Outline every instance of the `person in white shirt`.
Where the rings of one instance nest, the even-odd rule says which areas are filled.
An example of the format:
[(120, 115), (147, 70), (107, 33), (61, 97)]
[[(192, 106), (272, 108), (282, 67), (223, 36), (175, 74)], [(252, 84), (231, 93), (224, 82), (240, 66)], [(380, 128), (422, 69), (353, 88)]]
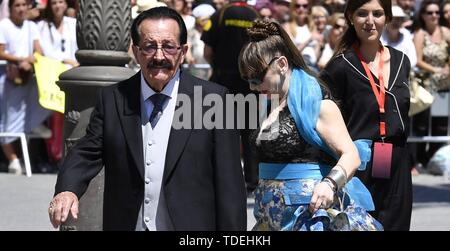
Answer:
[[(325, 35), (328, 31), (327, 22), (329, 17), (329, 13), (324, 7), (320, 6), (313, 6), (311, 9), (311, 21), (309, 26), (310, 30), (310, 36), (302, 45), (298, 46), (305, 60), (309, 67), (313, 70), (317, 72), (319, 70), (317, 63), (320, 58), (325, 45)], [(296, 36), (302, 36), (302, 33), (301, 33)]]
[[(0, 65), (0, 132), (30, 132), (43, 122), (47, 118), (49, 111), (41, 107), (38, 102), (38, 98), (37, 87), (35, 79), (32, 75), (33, 64), (35, 60), (33, 54), (34, 52), (43, 53), (39, 43), (39, 34), (36, 24), (26, 19), (27, 14), (29, 7), (27, 0), (10, 0), (8, 4), (10, 11), (10, 16), (0, 21), (0, 60), (8, 61), (8, 65)], [(9, 161), (9, 171), (16, 174), (21, 174), (21, 165), (12, 142), (16, 139), (12, 138), (0, 138), (5, 155)]]
[(335, 49), (338, 45), (339, 41), (347, 28), (345, 17), (343, 13), (334, 13), (330, 18), (329, 23), (331, 27), (329, 31), (325, 36), (325, 38), (327, 41), (322, 52), (317, 64), (319, 69), (323, 69), (332, 57)]
[(401, 27), (406, 20), (406, 15), (404, 11), (398, 6), (394, 5), (392, 8), (393, 19), (386, 27), (380, 39), (383, 45), (387, 45), (392, 47), (403, 52), (409, 58), (412, 70), (416, 66), (417, 60), (416, 50), (412, 39), (413, 37), (411, 33), (406, 29)]
[(75, 53), (78, 49), (76, 38), (76, 19), (71, 17), (64, 16), (65, 13), (68, 7), (66, 0), (50, 0), (46, 6), (44, 13), (44, 19), (38, 23), (38, 26), (41, 36), (40, 40), (44, 55), (51, 58), (61, 61), (71, 68), (79, 65), (75, 57)]
[(1, 0), (0, 7), (0, 20), (4, 19), (5, 18), (9, 17), (9, 11), (8, 4), (8, 0), (3, 0), (2, 2)]

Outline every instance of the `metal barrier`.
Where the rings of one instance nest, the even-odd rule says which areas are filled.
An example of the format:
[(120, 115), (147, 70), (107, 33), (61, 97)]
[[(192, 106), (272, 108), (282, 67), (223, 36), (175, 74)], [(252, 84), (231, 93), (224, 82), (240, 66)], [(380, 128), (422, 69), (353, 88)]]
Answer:
[(16, 138), (20, 138), (20, 139), (22, 150), (24, 161), (26, 173), (27, 178), (32, 176), (31, 167), (29, 156), (28, 148), (28, 144), (25, 133), (10, 133), (4, 132), (6, 133), (0, 133), (0, 137), (7, 137)]
[[(442, 92), (434, 94), (435, 99), (431, 107), (431, 111), (428, 120), (428, 136), (415, 136), (413, 130), (413, 126), (414, 120), (413, 117), (410, 121), (410, 135), (407, 141), (413, 143), (420, 143), (424, 142), (435, 143), (450, 143), (450, 92)], [(432, 121), (433, 117), (447, 117), (447, 135), (432, 136)]]

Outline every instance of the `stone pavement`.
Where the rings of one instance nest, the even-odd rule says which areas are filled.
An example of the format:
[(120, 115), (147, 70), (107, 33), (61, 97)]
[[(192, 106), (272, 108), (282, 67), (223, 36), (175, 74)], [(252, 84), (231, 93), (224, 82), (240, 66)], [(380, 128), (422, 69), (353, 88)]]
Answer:
[(450, 180), (444, 180), (444, 176), (435, 176), (422, 174), (417, 176), (413, 176), (413, 194), (414, 198), (411, 227), (411, 230), (424, 231), (450, 231)]
[[(54, 230), (49, 222), (47, 214), (48, 203), (53, 195), (53, 190), (56, 180), (56, 175), (52, 174), (35, 174), (30, 178), (23, 176), (17, 176), (4, 173), (0, 173), (0, 231), (20, 231), (24, 230), (39, 231), (50, 231)], [(413, 177), (414, 191), (414, 201), (412, 219), (411, 230), (450, 230), (450, 180), (446, 183), (442, 176), (434, 176), (423, 174)], [(251, 229), (255, 222), (252, 211), (253, 205), (253, 199), (248, 199), (248, 228)]]
[(0, 172), (0, 231), (47, 231), (54, 230), (48, 219), (47, 211), (50, 200), (53, 196), (54, 188), (56, 181), (56, 174), (45, 175), (41, 174), (34, 174), (29, 179), (25, 176), (18, 176)]

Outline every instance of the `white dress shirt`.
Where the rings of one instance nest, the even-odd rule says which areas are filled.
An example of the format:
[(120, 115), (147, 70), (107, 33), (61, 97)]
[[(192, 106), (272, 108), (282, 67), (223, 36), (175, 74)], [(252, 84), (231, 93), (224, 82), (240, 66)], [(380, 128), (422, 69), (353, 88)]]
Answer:
[(165, 159), (172, 122), (176, 105), (179, 82), (180, 71), (178, 70), (174, 77), (164, 88), (160, 93), (164, 94), (168, 97), (163, 105), (163, 111), (155, 127), (153, 129), (149, 121), (150, 115), (153, 109), (153, 103), (148, 98), (157, 92), (151, 89), (141, 73), (141, 98), (140, 102), (142, 107), (141, 112), (143, 143), (143, 152), (145, 172), (145, 181), (144, 185), (145, 189), (143, 201), (139, 214), (136, 229), (143, 232), (146, 228), (151, 231), (158, 230), (174, 230), (168, 214), (167, 207), (164, 194), (161, 186), (165, 164)]

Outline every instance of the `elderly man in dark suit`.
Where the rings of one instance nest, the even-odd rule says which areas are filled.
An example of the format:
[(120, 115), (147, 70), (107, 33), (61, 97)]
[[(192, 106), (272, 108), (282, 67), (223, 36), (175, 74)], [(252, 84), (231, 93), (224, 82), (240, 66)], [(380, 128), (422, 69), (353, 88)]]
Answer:
[[(127, 80), (103, 89), (100, 93), (84, 137), (68, 154), (59, 173), (55, 190), (55, 196), (50, 203), (49, 214), (52, 224), (56, 227), (66, 220), (70, 213), (76, 219), (78, 211), (78, 200), (86, 190), (90, 180), (105, 166), (105, 180), (103, 230), (246, 230), (246, 195), (239, 155), (239, 133), (233, 129), (224, 129), (220, 126), (192, 128), (192, 120), (180, 129), (173, 126), (180, 117), (195, 119), (196, 114), (205, 115), (204, 109), (196, 105), (205, 95), (212, 94), (224, 101), (227, 90), (219, 85), (198, 79), (179, 70), (188, 49), (186, 28), (181, 16), (168, 7), (159, 7), (142, 12), (134, 21), (132, 27), (133, 52), (141, 67), (141, 72)], [(192, 116), (179, 115), (177, 107), (190, 112)], [(180, 107), (182, 96), (190, 98), (188, 103)]]

